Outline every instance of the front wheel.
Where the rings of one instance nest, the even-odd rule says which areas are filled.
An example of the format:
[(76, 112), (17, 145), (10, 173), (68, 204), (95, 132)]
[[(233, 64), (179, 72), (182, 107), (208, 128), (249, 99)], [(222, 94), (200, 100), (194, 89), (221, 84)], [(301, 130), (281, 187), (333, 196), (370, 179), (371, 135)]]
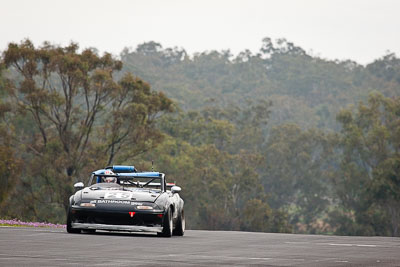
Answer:
[(168, 210), (165, 215), (164, 217), (163, 226), (163, 231), (160, 233), (158, 233), (158, 236), (166, 237), (170, 237), (172, 236), (173, 228), (172, 213), (170, 208), (168, 208)]
[(185, 231), (185, 220), (184, 211), (182, 208), (182, 210), (178, 217), (178, 222), (177, 220), (176, 226), (173, 232), (173, 234), (179, 236), (183, 236)]
[(68, 209), (67, 217), (67, 221), (66, 228), (68, 233), (81, 233), (81, 230), (79, 229), (72, 228), (71, 221), (71, 216), (70, 209)]

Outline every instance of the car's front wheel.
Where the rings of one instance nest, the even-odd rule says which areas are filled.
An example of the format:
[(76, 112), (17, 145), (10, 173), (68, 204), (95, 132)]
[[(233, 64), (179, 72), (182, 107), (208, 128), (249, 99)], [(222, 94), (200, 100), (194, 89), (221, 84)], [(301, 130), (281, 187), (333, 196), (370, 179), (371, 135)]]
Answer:
[(178, 217), (178, 218), (175, 229), (174, 228), (173, 234), (179, 236), (183, 236), (185, 231), (185, 220), (184, 211), (183, 208)]
[(71, 216), (72, 218), (71, 213), (69, 208), (68, 210), (67, 217), (67, 221), (66, 228), (68, 233), (81, 233), (81, 230), (79, 229), (72, 228), (71, 222), (72, 224)]
[(172, 216), (172, 212), (170, 208), (168, 208), (168, 209), (165, 215), (164, 214), (163, 227), (163, 231), (160, 233), (158, 233), (158, 236), (167, 237), (171, 237), (173, 232), (173, 225)]

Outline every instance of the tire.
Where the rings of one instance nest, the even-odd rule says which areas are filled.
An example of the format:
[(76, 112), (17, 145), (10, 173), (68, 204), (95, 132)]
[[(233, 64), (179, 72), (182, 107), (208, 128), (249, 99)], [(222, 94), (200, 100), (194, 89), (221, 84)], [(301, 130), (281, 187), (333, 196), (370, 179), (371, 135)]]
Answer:
[(164, 217), (163, 226), (163, 230), (162, 232), (157, 234), (158, 236), (167, 237), (171, 237), (173, 232), (173, 228), (172, 213), (170, 208), (168, 208), (168, 210)]
[(68, 208), (67, 219), (67, 223), (66, 228), (68, 233), (81, 233), (81, 229), (72, 228), (71, 221), (71, 214), (69, 209)]
[(173, 234), (177, 236), (183, 236), (185, 231), (185, 220), (184, 211), (183, 208), (180, 214), (179, 214), (175, 229), (174, 228)]

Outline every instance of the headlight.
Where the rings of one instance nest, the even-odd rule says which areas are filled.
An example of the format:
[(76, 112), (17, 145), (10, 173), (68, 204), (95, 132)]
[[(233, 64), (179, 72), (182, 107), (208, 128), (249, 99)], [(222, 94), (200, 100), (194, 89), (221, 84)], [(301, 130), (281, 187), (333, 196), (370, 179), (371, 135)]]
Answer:
[(153, 210), (153, 207), (151, 206), (145, 206), (141, 205), (143, 206), (137, 206), (136, 209), (143, 210)]
[(83, 207), (95, 207), (95, 204), (93, 203), (81, 203), (80, 206)]

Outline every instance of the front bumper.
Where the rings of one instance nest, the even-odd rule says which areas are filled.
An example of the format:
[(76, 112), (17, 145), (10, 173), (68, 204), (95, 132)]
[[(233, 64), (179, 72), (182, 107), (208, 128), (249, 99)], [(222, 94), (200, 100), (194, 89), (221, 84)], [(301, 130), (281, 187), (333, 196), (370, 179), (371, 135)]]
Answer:
[(140, 232), (162, 232), (163, 228), (161, 227), (153, 227), (155, 226), (149, 227), (145, 226), (125, 225), (116, 225), (102, 224), (82, 223), (71, 223), (72, 228), (82, 229), (87, 230), (91, 230), (93, 229), (98, 230), (119, 231)]
[[(130, 207), (119, 206), (109, 207), (84, 208), (76, 206), (72, 206), (70, 211), (71, 227), (77, 229), (85, 229), (90, 230), (90, 229), (114, 231), (146, 232), (162, 232), (163, 218), (163, 210), (149, 211), (140, 211), (133, 209)], [(134, 215), (131, 215), (133, 211)]]

